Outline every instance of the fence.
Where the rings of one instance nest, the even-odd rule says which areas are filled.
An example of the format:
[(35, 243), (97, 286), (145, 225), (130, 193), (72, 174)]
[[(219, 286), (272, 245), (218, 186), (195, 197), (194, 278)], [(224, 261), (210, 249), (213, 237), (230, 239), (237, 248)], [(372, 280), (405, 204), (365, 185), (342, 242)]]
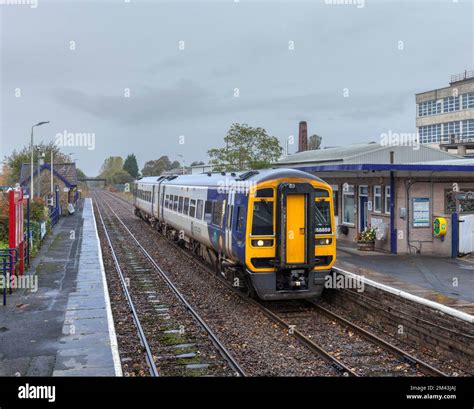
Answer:
[(12, 288), (11, 281), (14, 276), (15, 272), (15, 266), (18, 260), (18, 249), (14, 248), (5, 248), (0, 250), (0, 272), (3, 278), (3, 305), (6, 305), (7, 288), (8, 286), (10, 294), (12, 293)]

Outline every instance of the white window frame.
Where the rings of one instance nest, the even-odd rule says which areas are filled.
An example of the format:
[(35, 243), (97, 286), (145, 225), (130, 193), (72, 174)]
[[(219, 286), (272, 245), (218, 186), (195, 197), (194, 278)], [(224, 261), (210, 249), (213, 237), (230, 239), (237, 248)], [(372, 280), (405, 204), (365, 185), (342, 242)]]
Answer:
[[(381, 185), (374, 185), (373, 188), (373, 212), (376, 213), (381, 213), (382, 211), (382, 189)], [(379, 210), (376, 209), (376, 197), (380, 197), (380, 206)], [(376, 191), (378, 187), (380, 190), (380, 192), (377, 196)]]
[(353, 227), (355, 226), (355, 224), (356, 218), (354, 214), (354, 223), (344, 221), (344, 217), (345, 211), (344, 213), (345, 207), (345, 196), (353, 196), (354, 200), (354, 210), (356, 207), (356, 203), (355, 186), (353, 185), (348, 184), (348, 188), (352, 187), (352, 193), (348, 193), (344, 191), (344, 187), (343, 185), (342, 194), (342, 224), (345, 225)]
[[(386, 214), (390, 214), (390, 200), (387, 203), (387, 198), (390, 199), (392, 194), (390, 185), (386, 185), (388, 186), (385, 186), (384, 207), (384, 213)], [(389, 191), (391, 193), (386, 193)]]

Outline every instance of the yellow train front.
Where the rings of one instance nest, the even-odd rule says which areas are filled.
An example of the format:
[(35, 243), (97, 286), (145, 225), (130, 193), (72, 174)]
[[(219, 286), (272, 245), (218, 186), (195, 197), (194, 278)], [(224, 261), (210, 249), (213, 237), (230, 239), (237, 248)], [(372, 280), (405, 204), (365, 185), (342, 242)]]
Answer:
[(329, 273), (336, 260), (336, 239), (334, 221), (333, 195), (330, 185), (313, 175), (295, 170), (273, 170), (271, 177), (258, 178), (249, 195), (246, 240), (245, 262), (251, 283), (259, 298), (267, 300), (308, 298), (320, 295), (324, 287), (325, 276)]
[(134, 186), (135, 214), (148, 221), (170, 239), (175, 240), (212, 264), (232, 283), (265, 300), (306, 298), (318, 296), (323, 289), (325, 277), (336, 260), (336, 247), (332, 190), (329, 185), (314, 175), (293, 169), (267, 169), (235, 173), (210, 173), (164, 177), (149, 177), (138, 180)]

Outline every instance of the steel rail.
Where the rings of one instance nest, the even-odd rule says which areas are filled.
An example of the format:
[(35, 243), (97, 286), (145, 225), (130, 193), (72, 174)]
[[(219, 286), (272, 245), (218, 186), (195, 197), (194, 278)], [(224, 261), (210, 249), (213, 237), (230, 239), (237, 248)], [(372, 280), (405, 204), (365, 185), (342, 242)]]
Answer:
[[(325, 350), (325, 349), (304, 335), (298, 330), (286, 322), (260, 303), (247, 296), (232, 286), (229, 282), (219, 275), (204, 262), (198, 259), (193, 255), (185, 251), (175, 243), (168, 240), (166, 241), (173, 246), (192, 261), (200, 265), (207, 273), (216, 278), (223, 284), (230, 289), (242, 299), (246, 302), (252, 305), (258, 309), (273, 322), (289, 332), (289, 334), (294, 336), (299, 342), (326, 361), (337, 371), (345, 376), (351, 376), (358, 377), (359, 375)], [(117, 200), (121, 202), (124, 200), (118, 197)], [(110, 194), (111, 196), (116, 197), (116, 195)]]
[[(208, 272), (218, 279), (224, 284), (230, 288), (243, 299), (260, 309), (266, 316), (288, 331), (313, 351), (319, 354), (329, 362), (339, 371), (347, 375), (356, 376), (360, 376), (331, 355), (320, 346), (306, 337), (299, 331), (261, 304), (243, 294), (230, 285), (225, 279), (218, 275), (206, 264), (171, 241), (166, 240), (172, 245), (183, 253), (190, 259), (196, 262)], [(307, 299), (309, 304), (323, 314), (330, 318), (334, 319), (340, 323), (349, 327), (371, 342), (379, 346), (402, 359), (426, 374), (431, 376), (444, 377), (449, 376), (429, 364), (379, 337), (333, 312)], [(120, 200), (122, 206), (129, 205), (133, 205), (122, 198), (110, 193), (109, 195), (118, 201)]]
[(425, 362), (392, 344), (372, 333), (324, 307), (315, 303), (314, 301), (308, 300), (306, 301), (315, 309), (329, 318), (333, 319), (350, 328), (369, 341), (374, 343), (393, 354), (400, 357), (426, 374), (433, 376), (444, 377), (449, 376)]
[(145, 249), (134, 235), (108, 203), (107, 201), (103, 200), (103, 201), (121, 224), (144, 255), (150, 262), (169, 287), (186, 308), (192, 315), (199, 324), (208, 334), (212, 342), (216, 347), (232, 369), (240, 376), (245, 377), (246, 373), (232, 355), (222, 343), (207, 324), (198, 313), (185, 298), (153, 258)]
[(127, 284), (113, 246), (99, 206), (97, 201), (97, 211), (112, 255), (114, 261), (114, 265), (117, 272), (118, 273), (123, 291), (128, 303), (141, 342), (145, 349), (145, 354), (147, 362), (149, 366), (151, 375), (155, 377), (159, 376), (159, 373), (154, 361), (153, 355), (142, 326), (132, 299), (127, 287)]

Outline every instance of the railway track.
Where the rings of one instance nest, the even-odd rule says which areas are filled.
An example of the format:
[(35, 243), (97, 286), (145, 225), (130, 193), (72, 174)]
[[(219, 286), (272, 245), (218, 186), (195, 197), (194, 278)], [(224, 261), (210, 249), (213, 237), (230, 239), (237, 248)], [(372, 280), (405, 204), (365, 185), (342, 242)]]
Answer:
[(319, 343), (332, 355), (337, 357), (355, 372), (359, 376), (446, 376), (445, 374), (432, 366), (371, 333), (328, 309), (312, 301), (305, 300), (282, 303), (271, 303), (268, 308), (295, 328), (299, 328), (305, 335), (313, 339), (317, 338)]
[[(97, 212), (113, 258), (115, 268), (120, 278), (121, 284), (141, 342), (144, 348), (147, 362), (152, 376), (164, 375), (157, 368), (155, 361), (159, 360), (167, 375), (213, 374), (220, 375), (226, 375), (226, 369), (221, 368), (217, 359), (217, 372), (210, 364), (196, 361), (197, 355), (193, 350), (210, 348), (200, 344), (198, 337), (200, 331), (204, 331), (214, 348), (236, 376), (247, 376), (242, 368), (193, 307), (189, 304), (185, 298), (125, 224), (120, 217), (100, 195), (95, 192), (93, 196), (96, 203)], [(183, 319), (184, 325), (180, 325), (178, 329), (169, 329), (170, 313), (171, 305), (177, 300), (186, 312), (199, 327), (198, 331), (183, 330), (190, 327), (189, 320)], [(178, 343), (173, 342), (169, 348), (156, 340), (164, 339), (173, 341), (177, 339), (182, 340)], [(163, 292), (171, 293), (175, 299), (167, 303), (162, 301), (168, 298)], [(167, 330), (157, 330), (156, 323), (160, 325), (166, 323)], [(209, 368), (210, 373), (197, 370)], [(191, 332), (191, 339), (186, 335)]]
[[(245, 301), (257, 307), (271, 320), (286, 330), (314, 353), (319, 355), (340, 373), (346, 376), (447, 376), (442, 372), (429, 364), (353, 323), (326, 308), (311, 301), (261, 303), (249, 298), (234, 288), (203, 261), (178, 246), (172, 242), (168, 242), (178, 249), (190, 259), (199, 264), (202, 268), (238, 293)], [(109, 192), (105, 194), (125, 209), (130, 210), (131, 202)]]

